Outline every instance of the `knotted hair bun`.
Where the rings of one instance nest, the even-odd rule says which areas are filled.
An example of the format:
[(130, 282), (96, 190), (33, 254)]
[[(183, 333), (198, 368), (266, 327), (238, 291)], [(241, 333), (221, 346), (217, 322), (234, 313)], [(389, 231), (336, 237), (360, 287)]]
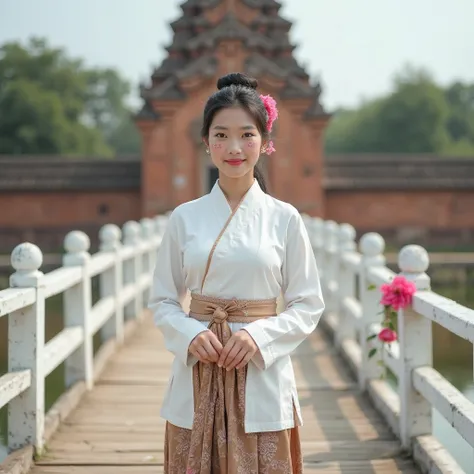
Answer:
[(256, 79), (242, 73), (230, 73), (218, 79), (217, 86), (218, 90), (234, 85), (235, 86), (239, 86), (248, 88), (256, 90), (258, 86), (258, 82)]

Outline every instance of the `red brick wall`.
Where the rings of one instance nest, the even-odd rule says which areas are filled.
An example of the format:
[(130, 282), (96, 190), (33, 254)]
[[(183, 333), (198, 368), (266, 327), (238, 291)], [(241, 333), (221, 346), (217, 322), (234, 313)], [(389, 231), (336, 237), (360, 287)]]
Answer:
[[(325, 218), (340, 222), (349, 222), (357, 229), (359, 234), (370, 231), (378, 231), (391, 243), (407, 243), (459, 245), (474, 243), (474, 191), (436, 191), (378, 192), (356, 191), (347, 192), (330, 191), (325, 194)], [(0, 253), (10, 252), (21, 241), (35, 242), (45, 251), (60, 251), (65, 234), (74, 228), (88, 232), (93, 246), (97, 246), (97, 234), (102, 225), (111, 222), (121, 225), (129, 219), (141, 219), (140, 192), (123, 192), (5, 193), (0, 196)], [(300, 195), (291, 191), (299, 188), (296, 184), (287, 189), (285, 199), (297, 205)], [(108, 212), (101, 214), (100, 206), (108, 206)]]
[(373, 192), (360, 190), (347, 192), (339, 191), (330, 191), (326, 193), (326, 219), (332, 219), (338, 222), (347, 222), (351, 224), (360, 232), (377, 231), (389, 239), (399, 242), (415, 241), (445, 244), (467, 244), (474, 241), (474, 191), (389, 191)]
[(120, 226), (128, 220), (140, 218), (140, 192), (125, 192), (67, 192), (23, 193), (0, 193), (0, 252), (10, 251), (13, 247), (22, 241), (27, 240), (41, 246), (46, 251), (59, 249), (67, 232), (74, 229), (82, 230), (88, 233), (93, 245), (97, 245), (97, 233), (101, 226), (107, 223), (115, 223)]

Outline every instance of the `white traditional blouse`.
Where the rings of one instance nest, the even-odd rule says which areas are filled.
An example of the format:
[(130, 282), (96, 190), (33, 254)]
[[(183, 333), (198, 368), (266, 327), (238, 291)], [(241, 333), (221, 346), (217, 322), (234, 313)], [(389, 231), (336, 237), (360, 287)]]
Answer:
[[(269, 299), (283, 296), (286, 308), (279, 315), (247, 323), (229, 323), (232, 332), (245, 328), (260, 348), (248, 365), (245, 398), (245, 429), (246, 433), (283, 430), (302, 423), (293, 368), (290, 355), (304, 339), (314, 331), (324, 309), (317, 266), (311, 245), (301, 217), (295, 208), (264, 193), (255, 180), (216, 246), (202, 292), (206, 296), (227, 299)], [(206, 324), (189, 317), (181, 307), (187, 292), (201, 293), (201, 285), (210, 251), (232, 211), (217, 181), (210, 193), (196, 200), (182, 204), (172, 212), (158, 252), (149, 306), (153, 313), (155, 323), (164, 335), (166, 348), (175, 355), (171, 375), (161, 410), (161, 416), (176, 426), (191, 429), (194, 413), (192, 366), (198, 361), (187, 352), (189, 345), (196, 335), (207, 329)]]

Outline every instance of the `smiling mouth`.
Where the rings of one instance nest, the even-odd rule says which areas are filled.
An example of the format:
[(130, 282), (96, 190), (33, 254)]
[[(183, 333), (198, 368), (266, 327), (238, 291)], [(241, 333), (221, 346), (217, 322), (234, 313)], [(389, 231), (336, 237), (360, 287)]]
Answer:
[(225, 162), (231, 165), (238, 165), (244, 162), (246, 160), (242, 159), (236, 159), (232, 160), (225, 160)]

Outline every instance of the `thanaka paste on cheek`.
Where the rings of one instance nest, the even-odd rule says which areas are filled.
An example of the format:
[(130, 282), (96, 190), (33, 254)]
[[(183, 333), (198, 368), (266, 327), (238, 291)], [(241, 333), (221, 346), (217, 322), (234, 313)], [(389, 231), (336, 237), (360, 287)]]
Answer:
[(212, 148), (215, 149), (222, 149), (222, 144), (220, 143), (214, 143), (216, 144), (212, 144)]
[(248, 147), (250, 148), (254, 148), (256, 146), (255, 142), (248, 142)]

